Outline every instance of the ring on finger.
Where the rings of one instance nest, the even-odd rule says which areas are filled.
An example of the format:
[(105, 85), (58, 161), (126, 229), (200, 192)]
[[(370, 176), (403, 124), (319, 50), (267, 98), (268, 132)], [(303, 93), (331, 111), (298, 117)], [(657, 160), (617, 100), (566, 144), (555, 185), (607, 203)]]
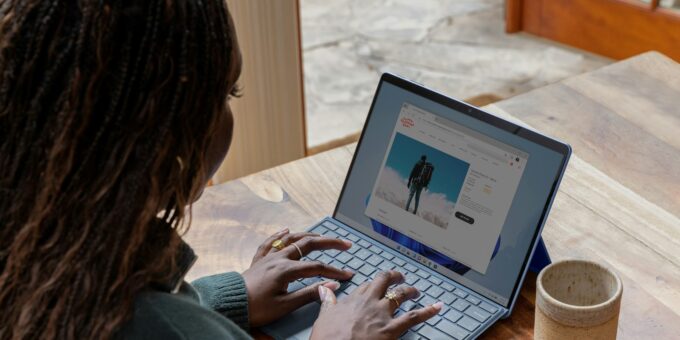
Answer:
[(395, 303), (395, 307), (398, 308), (400, 307), (400, 303), (398, 300), (398, 294), (393, 290), (389, 290), (391, 291), (387, 291), (384, 297), (390, 300)]
[(293, 245), (297, 250), (300, 256), (300, 259), (304, 257), (303, 253), (301, 249), (297, 244), (293, 243), (290, 244)]
[(278, 250), (281, 250), (285, 248), (286, 246), (283, 240), (279, 239), (276, 239), (272, 244), (272, 248), (274, 248)]

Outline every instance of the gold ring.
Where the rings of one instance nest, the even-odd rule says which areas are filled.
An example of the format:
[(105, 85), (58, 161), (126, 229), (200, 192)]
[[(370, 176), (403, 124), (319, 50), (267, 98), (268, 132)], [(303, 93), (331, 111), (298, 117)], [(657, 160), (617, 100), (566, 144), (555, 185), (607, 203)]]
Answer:
[(303, 253), (298, 245), (294, 243), (290, 244), (293, 245), (297, 250), (300, 256), (300, 260), (301, 259), (304, 257)]
[(400, 304), (397, 298), (397, 293), (395, 293), (392, 289), (385, 294), (385, 298), (386, 298), (394, 302), (396, 306), (396, 308), (400, 308)]
[(272, 248), (274, 248), (278, 250), (280, 250), (284, 249), (286, 245), (284, 243), (281, 239), (276, 239), (272, 244)]

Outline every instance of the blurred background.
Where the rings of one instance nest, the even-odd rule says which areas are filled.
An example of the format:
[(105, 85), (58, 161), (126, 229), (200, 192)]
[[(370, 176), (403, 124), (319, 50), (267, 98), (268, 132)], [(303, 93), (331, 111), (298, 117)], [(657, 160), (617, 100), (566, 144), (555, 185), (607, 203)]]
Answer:
[(245, 95), (232, 103), (236, 118), (235, 136), (229, 155), (212, 182), (219, 183), (356, 141), (365, 119), (380, 76), (383, 72), (392, 72), (448, 95), (481, 106), (586, 72), (646, 51), (657, 50), (680, 62), (680, 0), (279, 0), (227, 0), (235, 21), (244, 59), (244, 69), (240, 81)]

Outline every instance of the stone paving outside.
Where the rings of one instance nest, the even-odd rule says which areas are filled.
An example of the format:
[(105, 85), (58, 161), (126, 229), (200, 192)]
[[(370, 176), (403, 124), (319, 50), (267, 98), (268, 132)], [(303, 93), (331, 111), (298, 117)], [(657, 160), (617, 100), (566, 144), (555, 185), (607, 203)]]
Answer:
[(362, 127), (381, 72), (392, 72), (459, 99), (463, 99), (490, 94), (503, 99), (609, 64), (611, 60), (544, 40), (524, 33), (508, 34), (504, 32), (504, 0), (300, 0), (307, 123), (308, 146), (313, 147), (360, 131)]

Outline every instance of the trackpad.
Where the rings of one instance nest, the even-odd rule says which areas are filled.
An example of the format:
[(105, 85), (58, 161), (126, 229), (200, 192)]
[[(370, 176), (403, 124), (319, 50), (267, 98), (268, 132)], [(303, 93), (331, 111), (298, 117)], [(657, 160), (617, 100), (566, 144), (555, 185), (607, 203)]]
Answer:
[(283, 318), (271, 324), (261, 328), (263, 332), (277, 340), (290, 339), (303, 340), (307, 340), (310, 338), (312, 327), (318, 316), (320, 309), (320, 302), (312, 302), (302, 307)]

